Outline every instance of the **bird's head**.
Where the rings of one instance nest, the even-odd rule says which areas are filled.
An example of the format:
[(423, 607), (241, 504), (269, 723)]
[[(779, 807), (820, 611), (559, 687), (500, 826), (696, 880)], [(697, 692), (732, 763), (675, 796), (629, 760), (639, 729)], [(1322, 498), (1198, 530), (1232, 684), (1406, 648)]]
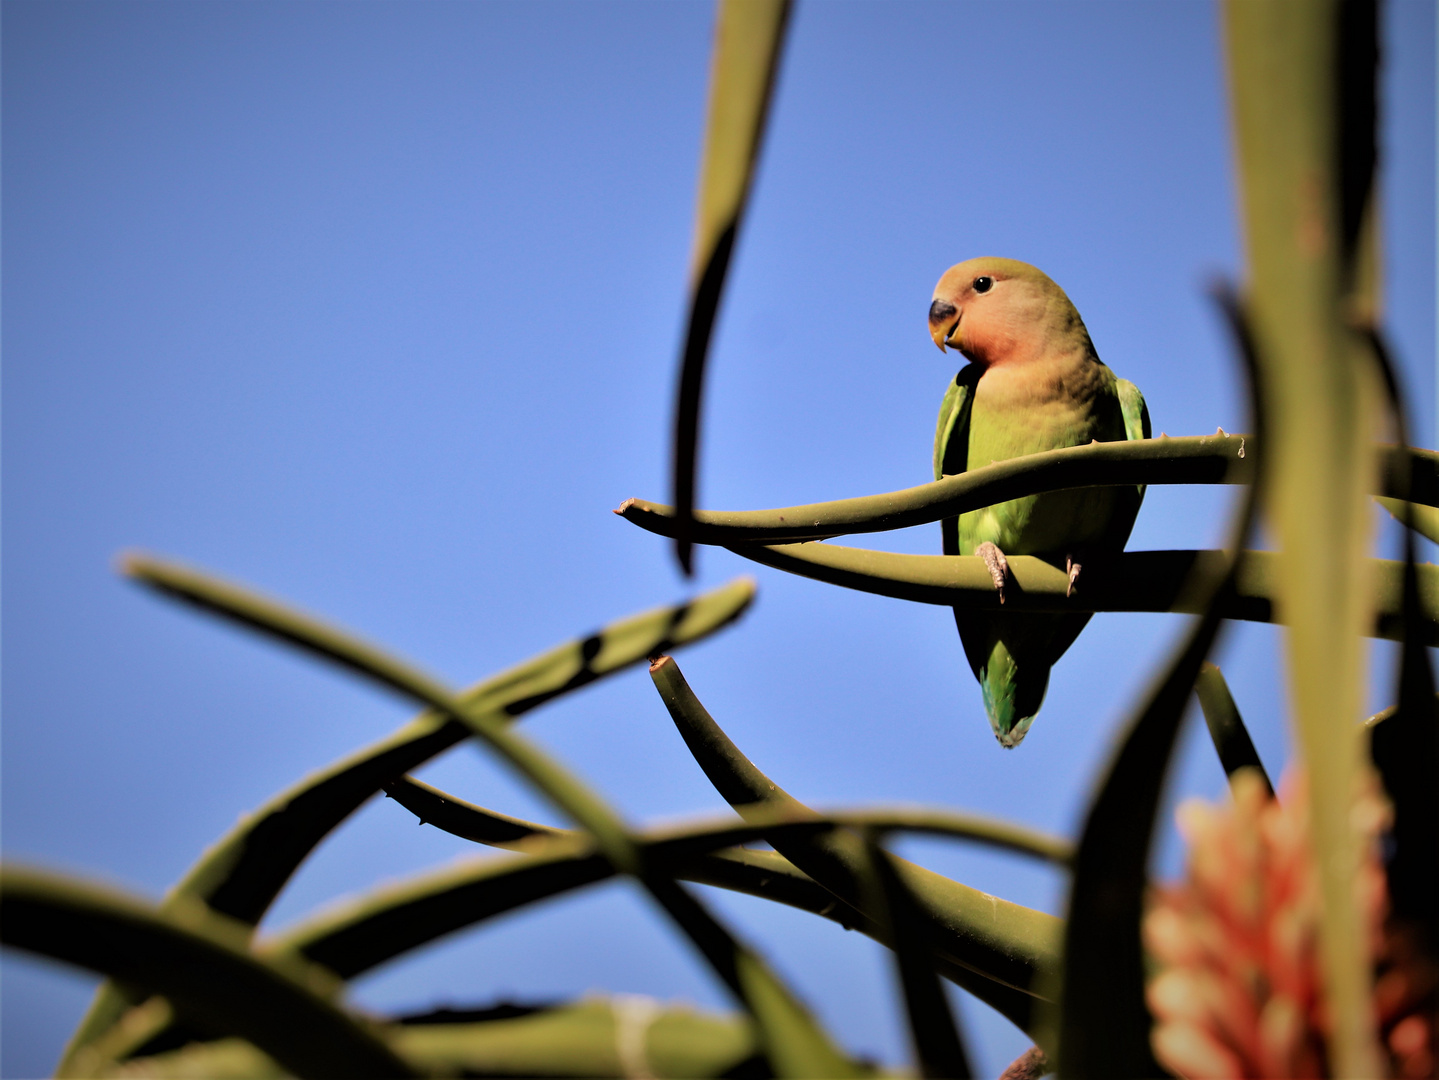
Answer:
[(1077, 312), (1060, 287), (1035, 266), (1009, 259), (982, 256), (956, 265), (945, 272), (934, 291), (928, 317), (930, 336), (943, 352), (948, 345), (957, 349), (969, 360), (986, 365), (1017, 362), (1046, 355), (1058, 342), (1058, 337), (1084, 329)]

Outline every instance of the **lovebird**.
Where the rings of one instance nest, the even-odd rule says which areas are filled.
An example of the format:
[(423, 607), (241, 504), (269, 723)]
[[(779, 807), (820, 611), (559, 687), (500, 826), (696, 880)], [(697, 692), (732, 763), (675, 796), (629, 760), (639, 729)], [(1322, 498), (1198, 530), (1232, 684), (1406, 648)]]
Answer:
[[(1131, 440), (1151, 437), (1150, 417), (1140, 391), (1101, 362), (1080, 315), (1063, 290), (1038, 268), (1015, 260), (984, 257), (960, 263), (945, 271), (934, 291), (928, 318), (930, 335), (938, 348), (954, 347), (969, 361), (948, 386), (939, 413), (933, 457), (935, 479), (1014, 457), (1097, 441)], [(996, 504), (941, 522), (944, 554), (978, 555), (985, 560), (1003, 604), (1008, 555), (1035, 555), (1068, 571), (1070, 591), (1082, 587), (1081, 570), (1086, 555), (1123, 550), (1145, 493), (1142, 485), (1055, 491)], [(1025, 738), (1044, 699), (1051, 669), (1087, 623), (1090, 614), (1026, 614), (953, 609), (965, 656), (980, 685), (989, 722), (1001, 746), (1012, 749)]]

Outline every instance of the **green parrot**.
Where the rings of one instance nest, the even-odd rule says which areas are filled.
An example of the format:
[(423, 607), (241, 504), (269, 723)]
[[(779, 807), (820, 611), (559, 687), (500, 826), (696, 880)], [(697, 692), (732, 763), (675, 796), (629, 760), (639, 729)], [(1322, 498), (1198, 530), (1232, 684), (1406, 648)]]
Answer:
[[(1135, 384), (1117, 378), (1098, 356), (1079, 313), (1061, 288), (1038, 268), (1019, 261), (988, 257), (969, 260), (947, 269), (936, 287), (928, 314), (930, 335), (941, 351), (951, 345), (971, 362), (955, 376), (941, 404), (934, 447), (935, 479), (1008, 458), (1092, 442), (1150, 438), (1151, 426), (1144, 399)], [(1072, 591), (1087, 554), (1122, 551), (1135, 520), (1145, 488), (1128, 486), (1063, 490), (1008, 501), (942, 521), (944, 554), (975, 554), (984, 559), (1003, 604), (1008, 555), (1035, 555), (1067, 570)], [(1044, 699), (1051, 668), (1087, 624), (1090, 614), (1022, 614), (954, 608), (954, 616), (969, 665), (978, 680), (991, 726), (1002, 747), (1013, 748), (1024, 739)]]

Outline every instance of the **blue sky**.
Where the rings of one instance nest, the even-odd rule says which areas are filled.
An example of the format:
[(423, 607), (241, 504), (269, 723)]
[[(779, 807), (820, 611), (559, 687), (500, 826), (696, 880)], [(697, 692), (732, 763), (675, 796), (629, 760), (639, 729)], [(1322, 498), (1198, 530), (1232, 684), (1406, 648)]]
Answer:
[[(7, 3), (3, 6), (3, 841), (5, 856), (91, 874), (156, 898), (235, 818), (299, 776), (402, 724), (406, 708), (340, 675), (145, 595), (112, 573), (115, 553), (136, 546), (185, 559), (291, 598), (466, 684), (602, 622), (688, 594), (663, 543), (608, 513), (627, 495), (663, 499), (713, 11), (709, 4)], [(1244, 427), (1232, 361), (1203, 284), (1241, 269), (1216, 7), (1206, 3), (802, 3), (796, 9), (750, 215), (742, 232), (712, 356), (701, 459), (700, 504), (722, 509), (773, 506), (895, 489), (927, 480), (934, 413), (957, 358), (936, 352), (923, 325), (933, 283), (952, 262), (988, 253), (1035, 262), (1069, 291), (1107, 364), (1144, 389), (1157, 429), (1176, 435)], [(760, 601), (740, 626), (679, 657), (693, 687), (746, 753), (793, 793), (816, 804), (916, 801), (987, 811), (1072, 833), (1117, 724), (1185, 624), (1173, 616), (1099, 615), (1056, 669), (1045, 708), (1018, 752), (999, 750), (946, 611), (836, 590), (702, 550), (699, 587), (754, 572)], [(354, 1000), (377, 1011), (617, 990), (725, 1005), (705, 970), (630, 888), (613, 884), (497, 922), (379, 970), (356, 984)], [(1435, 436), (1434, 3), (1393, 0), (1385, 16), (1383, 185), (1388, 316), (1425, 444)], [(525, 728), (639, 821), (719, 809), (722, 804), (687, 755), (642, 670), (530, 715)], [(851, 1049), (897, 1062), (906, 1054), (884, 954), (869, 941), (757, 900), (714, 896), (716, 907), (774, 960)], [(305, 864), (264, 925), (280, 926), (323, 901), (469, 852), (386, 802), (368, 804)], [(0, 1073), (23, 1077), (49, 1070), (94, 980), (6, 954)], [(1287, 757), (1276, 630), (1246, 625), (1229, 630), (1218, 657), (1273, 772)], [(1213, 546), (1220, 537), (1231, 490), (1151, 488), (1130, 548)], [(1010, 858), (916, 842), (906, 852), (991, 893), (1059, 911), (1062, 883)], [(459, 747), (420, 775), (475, 802), (547, 821), (555, 816), (472, 748)], [(970, 1001), (963, 1010), (984, 1071), (995, 1074), (1027, 1041)], [(1189, 725), (1175, 792), (1216, 794), (1223, 782), (1200, 725)], [(865, 541), (905, 552), (939, 550), (934, 526)]]

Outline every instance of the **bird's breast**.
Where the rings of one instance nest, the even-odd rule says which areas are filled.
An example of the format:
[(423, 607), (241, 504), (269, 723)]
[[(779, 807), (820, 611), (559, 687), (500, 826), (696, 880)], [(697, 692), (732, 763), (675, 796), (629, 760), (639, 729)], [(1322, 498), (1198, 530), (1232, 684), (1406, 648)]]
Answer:
[[(1061, 363), (1008, 370), (1002, 365), (988, 369), (978, 381), (970, 424), (969, 470), (998, 461), (1064, 447), (1126, 438), (1113, 373), (1096, 361), (1085, 364)], [(1051, 492), (998, 504), (960, 516), (959, 537), (962, 553), (968, 554), (983, 541), (990, 541), (1009, 554), (1063, 555), (1099, 540), (1115, 508), (1114, 489), (1096, 488)]]

